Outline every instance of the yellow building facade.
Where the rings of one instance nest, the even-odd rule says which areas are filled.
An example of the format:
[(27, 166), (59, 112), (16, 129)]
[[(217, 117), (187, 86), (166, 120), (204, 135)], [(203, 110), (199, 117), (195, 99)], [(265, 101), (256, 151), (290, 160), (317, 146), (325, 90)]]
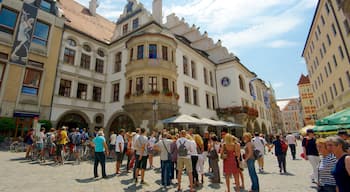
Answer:
[(316, 108), (314, 104), (314, 97), (311, 84), (308, 76), (306, 76), (302, 74), (297, 85), (298, 85), (299, 95), (302, 109), (302, 113), (303, 119), (305, 125), (314, 125), (317, 117), (316, 112)]
[(0, 86), (0, 117), (13, 117), (16, 121), (16, 127), (15, 136), (23, 136), (26, 129), (32, 128), (33, 118), (50, 119), (51, 107), (57, 63), (63, 30), (64, 20), (57, 16), (57, 11), (55, 1), (45, 0), (39, 2), (28, 3), (18, 0), (2, 0), (0, 3), (0, 78), (1, 82)]
[(317, 118), (321, 118), (341, 110), (350, 106), (350, 52), (350, 25), (342, 10), (340, 1), (332, 1), (320, 0), (317, 6), (302, 55), (305, 59), (314, 97), (314, 102), (316, 106)]

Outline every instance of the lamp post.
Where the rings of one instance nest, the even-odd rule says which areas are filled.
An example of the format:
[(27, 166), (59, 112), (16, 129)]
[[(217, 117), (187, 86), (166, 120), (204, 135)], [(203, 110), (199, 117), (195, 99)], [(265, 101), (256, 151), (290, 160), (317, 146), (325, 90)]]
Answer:
[(158, 109), (158, 101), (156, 100), (154, 100), (152, 104), (153, 114), (153, 129), (154, 129), (156, 124), (157, 118), (156, 112)]

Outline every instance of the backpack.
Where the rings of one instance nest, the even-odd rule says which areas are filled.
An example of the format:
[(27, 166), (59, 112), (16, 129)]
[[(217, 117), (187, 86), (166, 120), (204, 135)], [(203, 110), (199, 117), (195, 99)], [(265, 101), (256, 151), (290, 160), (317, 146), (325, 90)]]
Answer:
[(281, 143), (281, 148), (283, 153), (286, 153), (288, 149), (288, 145), (283, 141), (279, 142)]
[(182, 142), (184, 143), (179, 142), (180, 144), (178, 151), (178, 155), (181, 157), (186, 157), (188, 155), (188, 151), (185, 145), (186, 141)]
[(256, 149), (254, 149), (253, 152), (253, 156), (255, 160), (258, 160), (262, 155), (260, 151)]
[(80, 145), (81, 143), (81, 134), (79, 133), (74, 133), (72, 136), (72, 143), (75, 145)]
[(53, 142), (52, 139), (52, 133), (47, 133), (46, 136), (46, 140), (45, 141), (47, 142), (45, 142), (47, 146), (51, 146)]

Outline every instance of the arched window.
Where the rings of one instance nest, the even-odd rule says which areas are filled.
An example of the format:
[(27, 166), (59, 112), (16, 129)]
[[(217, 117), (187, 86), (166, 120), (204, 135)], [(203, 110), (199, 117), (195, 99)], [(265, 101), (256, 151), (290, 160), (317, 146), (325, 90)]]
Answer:
[(67, 44), (73, 47), (77, 46), (76, 45), (76, 41), (72, 39), (68, 39), (67, 42)]
[(84, 51), (89, 52), (91, 51), (91, 47), (88, 45), (87, 44), (83, 45), (83, 47)]
[(100, 57), (104, 57), (105, 55), (104, 51), (102, 49), (98, 49), (97, 52), (97, 53)]
[(239, 86), (242, 91), (245, 91), (245, 84), (243, 79), (241, 75), (239, 75), (238, 79), (239, 77)]

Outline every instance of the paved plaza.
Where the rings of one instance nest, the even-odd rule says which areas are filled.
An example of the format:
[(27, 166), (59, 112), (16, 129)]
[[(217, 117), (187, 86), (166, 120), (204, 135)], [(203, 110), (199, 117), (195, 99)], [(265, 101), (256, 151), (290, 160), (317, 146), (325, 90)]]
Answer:
[[(51, 162), (41, 165), (36, 162), (24, 159), (24, 153), (16, 153), (4, 151), (0, 151), (0, 192), (19, 192), (23, 191), (28, 192), (61, 192), (65, 191), (72, 192), (96, 192), (143, 191), (141, 192), (155, 191), (159, 192), (163, 191), (176, 192), (176, 185), (166, 189), (161, 186), (160, 183), (159, 157), (154, 157), (154, 163), (156, 168), (147, 170), (145, 180), (149, 185), (134, 184), (131, 173), (123, 173), (119, 175), (115, 175), (115, 162), (107, 162), (107, 174), (109, 174), (109, 179), (104, 179), (100, 178), (96, 179), (93, 178), (93, 166), (92, 162), (83, 162), (79, 165), (73, 165), (73, 161), (61, 166), (54, 166)], [(290, 174), (280, 175), (275, 156), (270, 153), (265, 156), (265, 174), (258, 174), (261, 192), (285, 192), (290, 191), (301, 192), (316, 191), (316, 185), (311, 183), (309, 175), (311, 171), (311, 166), (307, 161), (299, 159), (292, 161), (289, 153), (287, 157), (287, 170)], [(221, 184), (211, 184), (206, 176), (202, 187), (196, 188), (197, 191), (214, 192), (225, 192), (225, 181), (223, 177), (221, 179)], [(247, 169), (244, 170), (245, 179), (245, 185), (246, 189), (250, 189), (250, 181)], [(188, 191), (188, 178), (184, 175), (182, 187), (183, 191)], [(301, 147), (299, 146), (296, 154), (300, 154)], [(222, 170), (222, 162), (219, 162)], [(127, 162), (123, 160), (123, 165)], [(205, 170), (207, 170), (207, 164)], [(99, 172), (101, 171), (99, 166)], [(233, 191), (233, 185), (231, 185)]]

